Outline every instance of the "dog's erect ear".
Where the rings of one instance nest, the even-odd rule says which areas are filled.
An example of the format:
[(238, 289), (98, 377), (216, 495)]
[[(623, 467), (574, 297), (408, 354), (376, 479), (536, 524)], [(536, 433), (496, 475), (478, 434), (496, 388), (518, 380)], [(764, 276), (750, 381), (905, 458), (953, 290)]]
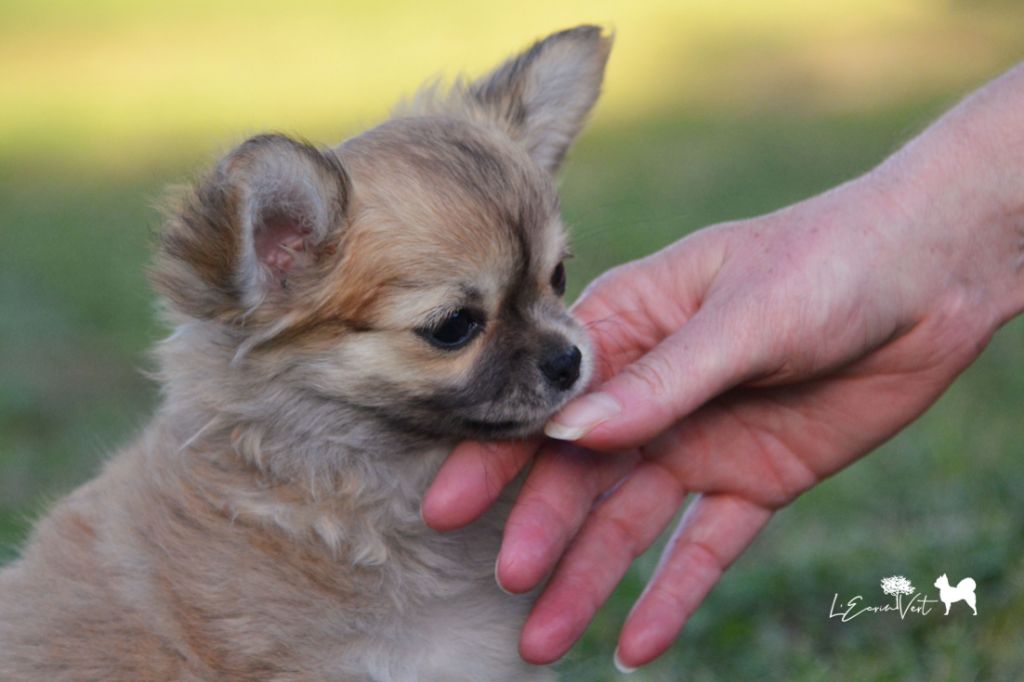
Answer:
[(571, 143), (581, 129), (600, 92), (605, 67), (612, 44), (612, 38), (603, 36), (600, 27), (585, 25), (556, 33), (538, 42), (521, 54), (510, 59), (485, 76), (469, 86), (468, 93), (484, 111), (516, 140), (525, 145), (530, 155), (539, 166), (552, 173), (558, 169)]
[(221, 161), (214, 171), (170, 208), (152, 277), (158, 289), (182, 312), (201, 319), (227, 319), (251, 314), (266, 302), (281, 301), (316, 275), (327, 255), (334, 252), (343, 227), (350, 190), (349, 179), (336, 156), (280, 135), (262, 135), (246, 141)]

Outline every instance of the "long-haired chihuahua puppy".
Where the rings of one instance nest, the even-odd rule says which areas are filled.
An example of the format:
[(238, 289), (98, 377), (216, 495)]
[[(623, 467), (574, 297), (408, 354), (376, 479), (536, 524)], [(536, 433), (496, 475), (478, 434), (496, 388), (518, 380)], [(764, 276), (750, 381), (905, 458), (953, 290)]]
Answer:
[(598, 96), (611, 41), (590, 25), (547, 37), (477, 81), (424, 89), (386, 122), (332, 149), (321, 149), (278, 135), (255, 136), (228, 154), (207, 176), (172, 202), (151, 275), (174, 331), (156, 350), (164, 397), (158, 413), (136, 443), (113, 458), (98, 477), (63, 500), (37, 525), (20, 558), (0, 572), (0, 679), (15, 681), (283, 680), (421, 681), (546, 680), (553, 673), (521, 662), (515, 643), (531, 599), (500, 592), (493, 577), (504, 506), (461, 531), (441, 536), (425, 527), (419, 515), (420, 497), (445, 456), (459, 440), (516, 438), (537, 432), (549, 416), (587, 384), (591, 362), (585, 333), (563, 307), (565, 239), (553, 177)]

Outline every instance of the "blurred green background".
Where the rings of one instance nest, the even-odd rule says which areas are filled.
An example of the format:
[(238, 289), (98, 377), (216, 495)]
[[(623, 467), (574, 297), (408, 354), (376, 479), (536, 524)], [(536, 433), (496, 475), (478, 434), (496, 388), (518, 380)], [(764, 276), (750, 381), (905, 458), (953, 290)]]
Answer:
[[(767, 211), (818, 192), (871, 167), (966, 92), (1020, 59), (1024, 42), (1024, 3), (922, 0), (561, 2), (311, 2), (307, 3), (97, 0), (3, 0), (0, 14), (0, 561), (14, 556), (31, 523), (52, 501), (95, 473), (103, 458), (144, 426), (156, 402), (156, 387), (143, 377), (149, 346), (162, 335), (143, 274), (163, 186), (186, 180), (215, 156), (250, 133), (272, 128), (331, 144), (381, 119), (394, 101), (430, 76), (480, 71), (553, 29), (597, 21), (618, 31), (603, 100), (563, 174), (565, 215), (576, 236), (570, 274), (572, 291), (612, 264), (649, 252), (702, 225)], [(1002, 331), (979, 361), (923, 419), (863, 463), (815, 489), (778, 517), (704, 604), (672, 651), (634, 680), (780, 679), (1007, 680), (1024, 678), (1024, 463), (1020, 445), (1024, 431), (1024, 327), (1019, 320)], [(978, 617), (959, 604), (948, 618), (867, 614), (847, 623), (827, 619), (833, 593), (881, 604), (880, 578), (902, 573), (924, 590), (942, 572), (977, 579)], [(560, 669), (568, 680), (615, 680), (611, 659), (618, 628), (657, 557), (644, 557)]]

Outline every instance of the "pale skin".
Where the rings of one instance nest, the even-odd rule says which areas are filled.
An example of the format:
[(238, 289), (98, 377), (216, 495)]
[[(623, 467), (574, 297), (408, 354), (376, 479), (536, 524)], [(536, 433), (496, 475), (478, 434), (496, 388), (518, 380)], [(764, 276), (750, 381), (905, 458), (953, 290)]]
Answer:
[(626, 619), (614, 658), (624, 671), (650, 662), (670, 645), (701, 601), (776, 511), (819, 482), (867, 454), (923, 413), (979, 354), (1000, 326), (1024, 310), (1024, 66), (1019, 66), (975, 93), (871, 172), (833, 190), (766, 216), (708, 227), (648, 257), (611, 270), (588, 286), (573, 310), (591, 331), (598, 371), (590, 393), (567, 405), (548, 425), (546, 442), (460, 445), (441, 470), (422, 504), (425, 521), (440, 531), (462, 526), (477, 517), (529, 461), (534, 463), (508, 522), (496, 569), (497, 581), (508, 591), (526, 592), (551, 575), (523, 630), (519, 651), (528, 662), (545, 663), (558, 659), (571, 647), (635, 558), (652, 544), (690, 495), (695, 496), (666, 547), (654, 576)]

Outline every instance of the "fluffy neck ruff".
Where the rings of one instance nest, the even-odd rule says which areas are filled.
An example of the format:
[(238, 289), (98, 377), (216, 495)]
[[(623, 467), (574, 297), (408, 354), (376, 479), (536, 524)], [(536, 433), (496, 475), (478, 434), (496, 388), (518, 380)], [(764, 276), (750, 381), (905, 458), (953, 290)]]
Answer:
[(320, 542), (334, 555), (358, 564), (377, 565), (387, 562), (393, 537), (428, 534), (418, 513), (422, 495), (453, 444), (399, 429), (377, 415), (341, 401), (326, 399), (268, 376), (257, 377), (232, 365), (232, 343), (202, 328), (184, 326), (156, 348), (164, 397), (158, 421), (163, 441), (177, 444), (174, 454), (146, 448), (152, 466), (172, 475), (235, 522), (273, 524), (298, 539)]

